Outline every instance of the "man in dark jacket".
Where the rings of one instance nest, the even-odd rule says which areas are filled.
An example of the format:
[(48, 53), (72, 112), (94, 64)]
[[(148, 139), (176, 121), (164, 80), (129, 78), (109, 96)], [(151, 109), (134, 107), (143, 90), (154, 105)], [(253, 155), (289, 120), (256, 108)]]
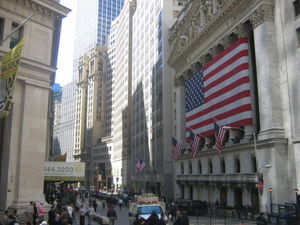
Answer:
[(158, 214), (157, 216), (156, 211), (153, 211), (151, 215), (147, 220), (147, 225), (156, 225), (158, 223), (159, 219)]
[(107, 213), (107, 217), (109, 218), (110, 224), (110, 225), (114, 225), (115, 221), (116, 219), (117, 221), (117, 216), (116, 212), (113, 207), (110, 207)]
[(189, 225), (189, 218), (185, 215), (183, 215), (181, 211), (177, 210), (176, 215), (176, 219), (174, 223), (172, 224), (175, 225)]

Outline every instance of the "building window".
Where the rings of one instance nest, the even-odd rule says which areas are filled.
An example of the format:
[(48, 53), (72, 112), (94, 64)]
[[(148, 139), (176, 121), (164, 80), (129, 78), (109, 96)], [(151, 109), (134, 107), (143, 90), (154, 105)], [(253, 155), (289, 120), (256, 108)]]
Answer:
[[(10, 48), (12, 49), (21, 39), (23, 35), (23, 27), (20, 27), (19, 29), (14, 32), (11, 36), (10, 43)], [(16, 23), (12, 23), (12, 29), (11, 29), (12, 31), (16, 29), (16, 28), (20, 25)]]
[(226, 167), (224, 158), (221, 158), (220, 161), (220, 172), (222, 173), (226, 173)]
[(192, 164), (193, 163), (189, 162), (189, 174), (190, 174), (194, 173), (192, 171)]
[(257, 163), (256, 158), (253, 154), (251, 157), (251, 161), (252, 169), (251, 167), (252, 171), (253, 172), (257, 172)]
[(297, 45), (299, 48), (300, 46), (300, 27), (296, 29), (297, 41), (298, 42)]
[(185, 164), (181, 163), (181, 173), (183, 176), (184, 172), (184, 165)]
[(198, 163), (198, 173), (201, 174), (202, 174), (202, 165), (200, 160)]
[[(4, 29), (5, 19), (0, 17), (0, 40), (3, 40), (4, 33)], [(2, 45), (1, 43), (0, 45)]]
[(235, 171), (236, 173), (240, 173), (241, 172), (240, 169), (240, 161), (239, 157), (236, 157), (235, 160)]
[(213, 165), (211, 160), (209, 160), (208, 163), (208, 173), (211, 174), (213, 173)]
[(300, 0), (296, 0), (293, 2), (295, 13), (295, 15), (296, 17), (300, 15)]

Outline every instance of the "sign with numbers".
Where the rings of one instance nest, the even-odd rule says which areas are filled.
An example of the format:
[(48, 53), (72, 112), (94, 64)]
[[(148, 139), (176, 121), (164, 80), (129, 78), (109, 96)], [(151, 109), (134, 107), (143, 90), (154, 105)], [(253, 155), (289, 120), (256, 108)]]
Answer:
[(45, 162), (44, 171), (44, 177), (45, 181), (83, 181), (85, 177), (85, 163), (73, 162)]

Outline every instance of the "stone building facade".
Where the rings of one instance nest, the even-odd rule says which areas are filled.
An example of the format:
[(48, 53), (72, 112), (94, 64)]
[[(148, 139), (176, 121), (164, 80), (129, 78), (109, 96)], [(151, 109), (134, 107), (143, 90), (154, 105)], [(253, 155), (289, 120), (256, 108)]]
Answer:
[[(212, 137), (205, 137), (205, 144), (198, 150), (196, 158), (192, 158), (188, 150), (184, 151), (175, 165), (175, 197), (186, 199), (204, 200), (213, 205), (216, 201), (224, 205), (239, 207), (250, 205), (256, 210), (265, 211), (270, 210), (270, 203), (296, 202), (293, 190), (299, 188), (299, 132), (299, 87), (299, 46), (299, 1), (261, 0), (248, 1), (244, 0), (202, 0), (200, 1), (190, 1), (179, 15), (178, 19), (171, 29), (171, 36), (172, 50), (168, 62), (175, 70), (173, 77), (173, 136), (185, 145), (185, 149), (190, 149), (189, 145), (185, 143), (186, 135), (185, 110), (185, 93), (184, 82), (239, 39), (246, 38), (249, 44), (249, 75), (251, 87), (251, 100), (253, 119), (252, 124), (230, 129), (224, 148), (220, 154), (216, 152)], [(263, 182), (263, 186), (260, 190), (258, 184)]]
[(1, 33), (0, 37), (5, 37), (11, 33), (13, 27), (20, 23), (33, 14), (33, 17), (28, 21), (10, 38), (0, 46), (0, 55), (2, 56), (10, 50), (11, 44), (14, 38), (24, 38), (24, 46), (19, 69), (13, 95), (13, 105), (8, 117), (0, 120), (0, 131), (1, 174), (0, 189), (1, 191), (0, 204), (1, 211), (10, 208), (18, 208), (20, 212), (31, 201), (40, 201), (44, 199), (43, 193), (44, 181), (44, 163), (49, 154), (49, 130), (51, 105), (50, 103), (51, 87), (54, 83), (59, 42), (61, 25), (62, 18), (68, 14), (69, 10), (61, 5), (58, 0), (26, 0), (22, 1), (12, 0), (5, 0), (0, 2)]

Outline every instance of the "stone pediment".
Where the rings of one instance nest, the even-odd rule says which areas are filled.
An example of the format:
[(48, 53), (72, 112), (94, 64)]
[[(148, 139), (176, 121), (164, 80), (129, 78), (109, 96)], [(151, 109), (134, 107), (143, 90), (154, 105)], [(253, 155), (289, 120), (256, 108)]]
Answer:
[[(271, 4), (273, 0), (195, 0), (189, 2), (188, 10), (186, 10), (185, 15), (181, 15), (171, 29), (171, 36), (170, 38), (172, 49), (168, 62), (175, 69), (182, 66), (189, 55), (191, 55), (193, 50), (196, 48), (209, 38), (211, 38), (220, 26), (226, 25), (229, 29), (233, 29), (238, 22), (245, 22), (249, 16), (249, 12), (254, 11), (259, 5), (267, 3)], [(220, 33), (218, 38), (221, 38)]]

